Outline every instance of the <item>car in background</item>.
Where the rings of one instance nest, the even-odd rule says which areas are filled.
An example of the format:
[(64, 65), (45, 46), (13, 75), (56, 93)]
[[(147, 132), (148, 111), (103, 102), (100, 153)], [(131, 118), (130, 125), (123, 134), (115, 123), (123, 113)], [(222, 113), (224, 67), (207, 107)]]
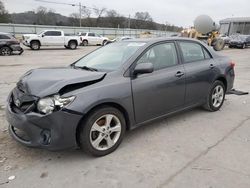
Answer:
[(23, 37), (23, 43), (24, 45), (29, 47), (33, 50), (39, 50), (41, 46), (63, 46), (67, 49), (72, 49), (72, 50), (76, 49), (79, 44), (80, 46), (80, 38), (77, 36), (68, 35), (63, 32), (64, 31), (58, 30), (45, 30), (37, 34), (24, 34)]
[(78, 35), (80, 36), (81, 44), (81, 45), (85, 46), (92, 45), (105, 45), (106, 42), (110, 40), (106, 37), (104, 37), (98, 34), (91, 32), (80, 32)]
[(105, 45), (115, 42), (123, 41), (132, 39), (136, 39), (134, 37), (128, 36), (121, 36), (123, 37), (118, 37), (112, 40), (109, 41), (105, 41), (107, 42), (103, 45)]
[(220, 38), (224, 40), (225, 45), (228, 45), (231, 39), (230, 37), (225, 34), (223, 34), (219, 36)]
[(20, 55), (23, 53), (23, 49), (20, 45), (20, 43), (13, 35), (8, 33), (4, 33), (0, 32), (0, 55), (7, 56), (12, 54), (16, 52)]
[(171, 37), (173, 38), (139, 39), (116, 42), (98, 49), (83, 57), (69, 66), (65, 67), (33, 69), (25, 73), (17, 83), (15, 88), (10, 93), (6, 110), (6, 117), (9, 123), (9, 130), (14, 139), (27, 146), (56, 150), (80, 146), (83, 151), (96, 156), (101, 156), (109, 154), (119, 146), (126, 131), (133, 129), (151, 121), (171, 115), (177, 112), (200, 106), (211, 112), (218, 111), (223, 104), (226, 92), (232, 89), (234, 81), (234, 64), (229, 58), (219, 55), (212, 49), (198, 40)]
[(233, 48), (236, 47), (244, 49), (245, 48), (249, 46), (250, 46), (250, 35), (236, 35), (238, 36), (234, 36), (231, 40), (230, 38), (229, 45), (228, 43), (229, 48)]

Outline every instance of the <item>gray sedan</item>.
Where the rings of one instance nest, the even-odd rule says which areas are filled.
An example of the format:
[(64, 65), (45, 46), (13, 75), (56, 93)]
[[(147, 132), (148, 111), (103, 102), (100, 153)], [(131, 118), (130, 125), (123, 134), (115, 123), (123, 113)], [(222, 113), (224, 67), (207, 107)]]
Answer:
[(156, 119), (194, 107), (201, 106), (212, 112), (219, 110), (223, 104), (225, 93), (233, 88), (234, 76), (234, 64), (229, 58), (220, 56), (207, 46), (196, 40), (180, 38), (164, 38), (162, 39), (153, 39), (133, 40), (114, 43), (100, 48), (85, 56), (68, 67), (52, 68), (42, 68), (29, 71), (22, 76), (14, 89), (10, 93), (6, 110), (6, 116), (10, 125), (9, 130), (14, 139), (27, 146), (45, 148), (51, 150), (65, 149), (78, 146), (88, 153), (97, 156), (102, 156), (113, 152), (120, 144), (126, 131), (132, 129)]

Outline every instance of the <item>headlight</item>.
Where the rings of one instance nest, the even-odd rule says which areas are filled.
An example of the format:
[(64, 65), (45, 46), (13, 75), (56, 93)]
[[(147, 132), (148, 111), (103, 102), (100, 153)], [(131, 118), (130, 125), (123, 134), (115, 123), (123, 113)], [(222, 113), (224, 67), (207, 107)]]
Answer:
[(37, 107), (38, 111), (44, 114), (48, 114), (52, 113), (55, 109), (62, 108), (71, 103), (75, 98), (75, 96), (67, 97), (63, 98), (58, 95), (56, 95), (52, 97), (47, 97), (39, 100), (37, 104)]

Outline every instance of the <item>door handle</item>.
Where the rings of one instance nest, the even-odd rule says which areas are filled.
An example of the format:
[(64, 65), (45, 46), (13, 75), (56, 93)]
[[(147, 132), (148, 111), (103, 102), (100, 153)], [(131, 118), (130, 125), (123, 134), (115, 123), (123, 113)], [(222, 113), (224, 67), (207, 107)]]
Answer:
[(183, 76), (185, 74), (183, 72), (179, 71), (174, 75), (179, 78)]
[(209, 68), (212, 69), (215, 67), (214, 64), (210, 64)]

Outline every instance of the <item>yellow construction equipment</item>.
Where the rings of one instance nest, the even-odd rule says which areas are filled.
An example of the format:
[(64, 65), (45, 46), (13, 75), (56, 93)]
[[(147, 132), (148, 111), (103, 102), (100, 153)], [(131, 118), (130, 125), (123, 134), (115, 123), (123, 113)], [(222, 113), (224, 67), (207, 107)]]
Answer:
[(223, 39), (219, 37), (220, 33), (219, 32), (219, 27), (212, 19), (212, 18), (206, 15), (199, 15), (194, 21), (194, 27), (188, 28), (189, 29), (185, 29), (181, 32), (181, 36), (184, 37), (195, 38), (204, 42), (210, 46), (211, 46), (215, 49), (213, 50), (219, 51), (224, 49), (225, 43)]

